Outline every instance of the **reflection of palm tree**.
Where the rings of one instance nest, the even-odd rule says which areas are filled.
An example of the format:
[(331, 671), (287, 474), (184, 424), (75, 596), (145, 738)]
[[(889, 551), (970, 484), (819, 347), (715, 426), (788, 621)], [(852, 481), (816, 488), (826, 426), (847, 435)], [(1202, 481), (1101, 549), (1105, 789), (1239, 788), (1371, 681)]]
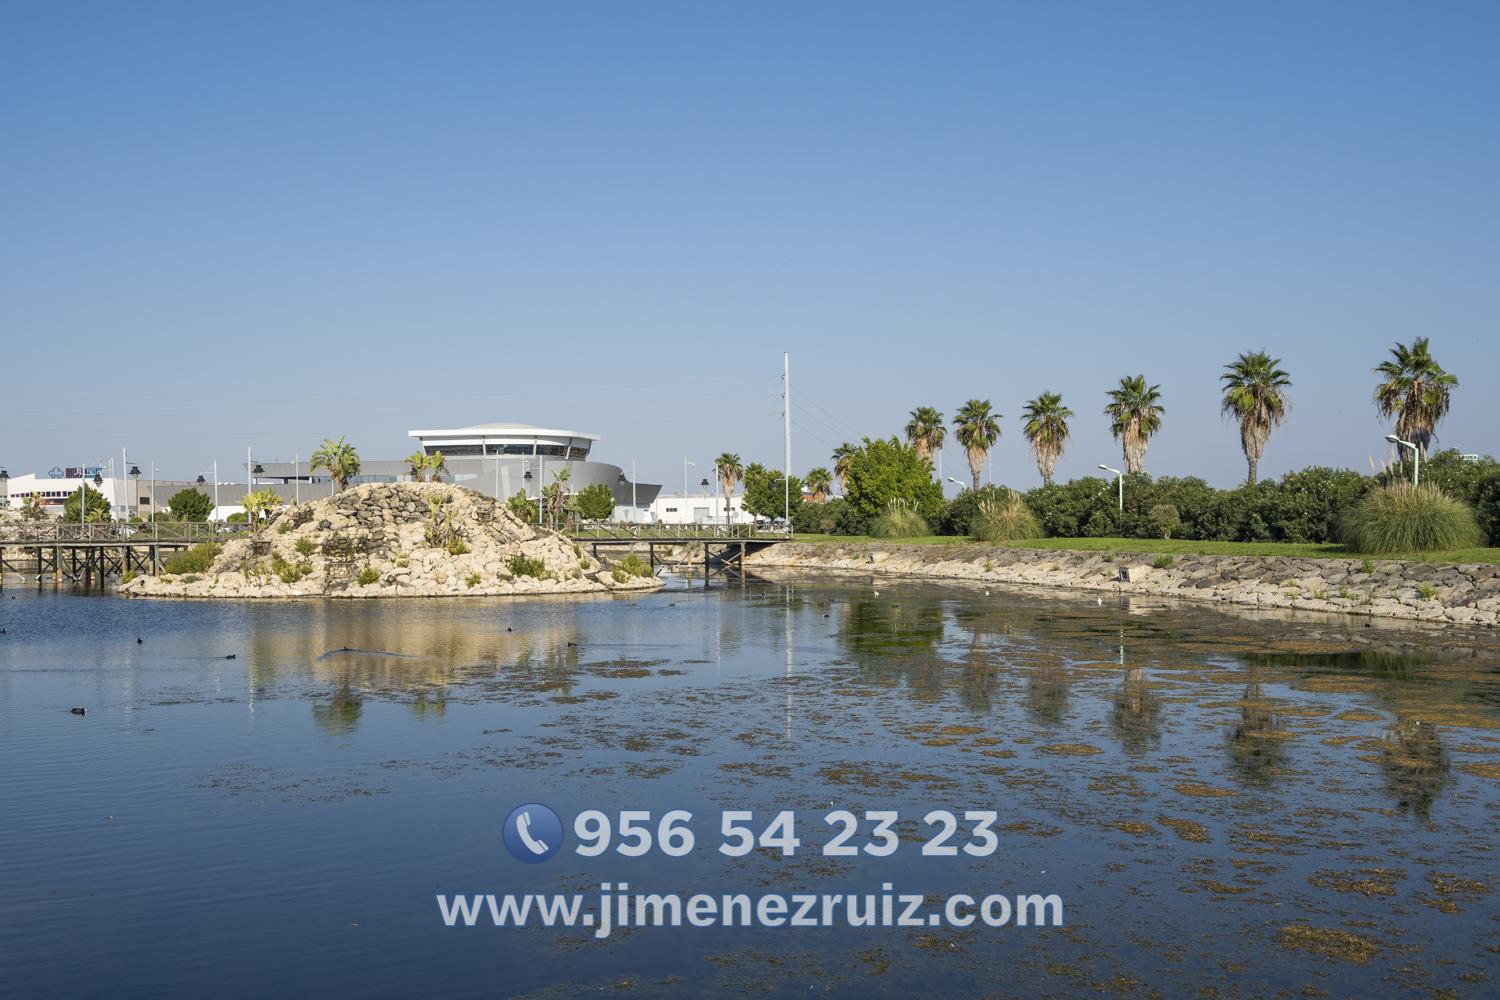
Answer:
[(313, 702), (312, 709), (314, 722), (327, 736), (348, 736), (358, 723), (362, 710), (362, 701), (354, 696), (346, 680), (336, 689), (330, 702), (326, 703)]
[(1028, 712), (1036, 722), (1049, 726), (1059, 725), (1067, 709), (1068, 685), (1067, 674), (1060, 661), (1052, 657), (1044, 664), (1033, 669), (1028, 680), (1026, 698)]
[(1399, 809), (1412, 811), (1419, 817), (1426, 818), (1434, 801), (1449, 779), (1449, 760), (1437, 726), (1398, 718), (1386, 741), (1380, 763), (1388, 789), (1397, 797)]
[(1140, 754), (1156, 746), (1160, 740), (1159, 726), (1160, 702), (1151, 689), (1143, 667), (1132, 666), (1127, 668), (1122, 689), (1115, 695), (1111, 721), (1112, 726), (1121, 740), (1123, 749), (1129, 754)]
[(1268, 785), (1275, 769), (1279, 766), (1284, 755), (1284, 734), (1280, 730), (1277, 716), (1265, 699), (1259, 678), (1252, 672), (1243, 697), (1242, 718), (1240, 723), (1232, 729), (1229, 738), (1229, 751), (1233, 764), (1247, 782), (1262, 786)]
[(975, 627), (971, 634), (971, 640), (959, 691), (960, 700), (966, 707), (980, 711), (988, 711), (992, 706), (992, 691), (997, 675), (996, 669), (981, 642), (981, 629)]

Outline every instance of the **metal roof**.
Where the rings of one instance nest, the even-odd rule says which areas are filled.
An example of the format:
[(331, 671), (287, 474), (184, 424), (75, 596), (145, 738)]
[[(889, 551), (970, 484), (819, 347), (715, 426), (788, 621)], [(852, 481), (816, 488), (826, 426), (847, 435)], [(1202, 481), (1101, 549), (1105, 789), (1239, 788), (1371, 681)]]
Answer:
[(411, 430), (407, 436), (422, 439), (444, 437), (462, 437), (497, 436), (563, 438), (569, 438), (598, 441), (599, 436), (570, 430), (538, 427), (519, 423), (502, 423), (481, 424), (449, 429)]

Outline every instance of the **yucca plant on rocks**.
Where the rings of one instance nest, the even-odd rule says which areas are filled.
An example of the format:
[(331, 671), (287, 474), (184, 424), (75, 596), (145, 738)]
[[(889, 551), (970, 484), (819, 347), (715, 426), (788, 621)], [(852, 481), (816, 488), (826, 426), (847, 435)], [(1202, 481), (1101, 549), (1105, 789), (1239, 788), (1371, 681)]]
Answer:
[(1364, 553), (1390, 553), (1447, 550), (1474, 547), (1483, 544), (1484, 537), (1473, 512), (1468, 506), (1433, 486), (1396, 483), (1371, 490), (1362, 501), (1348, 512), (1340, 527), (1341, 540), (1353, 551)]

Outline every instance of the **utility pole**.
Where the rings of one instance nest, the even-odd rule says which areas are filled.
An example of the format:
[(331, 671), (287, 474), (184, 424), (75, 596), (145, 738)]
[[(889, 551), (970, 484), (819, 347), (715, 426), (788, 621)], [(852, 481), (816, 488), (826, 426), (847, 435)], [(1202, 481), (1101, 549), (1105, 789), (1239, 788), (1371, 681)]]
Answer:
[(213, 462), (214, 488), (214, 497), (215, 515), (219, 515), (219, 475), (217, 469), (217, 461), (216, 458)]
[(789, 361), (789, 352), (784, 352), (783, 394), (784, 410), (785, 461), (784, 476), (784, 513), (787, 535), (791, 535), (790, 507), (791, 445), (790, 392)]

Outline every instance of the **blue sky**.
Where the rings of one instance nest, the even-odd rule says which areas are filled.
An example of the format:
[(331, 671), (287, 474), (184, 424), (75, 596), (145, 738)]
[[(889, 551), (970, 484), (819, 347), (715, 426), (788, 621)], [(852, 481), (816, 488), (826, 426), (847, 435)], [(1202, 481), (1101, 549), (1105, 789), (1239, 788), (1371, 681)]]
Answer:
[[(1146, 467), (1230, 485), (1244, 474), (1236, 430), (1217, 416), (1217, 372), (1238, 351), (1266, 348), (1294, 375), (1292, 413), (1262, 460), (1263, 475), (1317, 463), (1364, 468), (1384, 451), (1369, 373), (1392, 342), (1423, 334), (1461, 382), (1440, 445), (1495, 452), (1500, 296), (1500, 6), (1492, 3), (458, 3), (7, 4), (0, 11), (0, 332), (0, 461), (14, 473), (130, 452), (186, 476), (244, 455), (306, 456), (324, 434), (347, 434), (368, 458), (404, 455), (407, 428), (509, 419), (600, 433), (599, 455), (673, 487), (688, 455), (699, 478), (720, 451), (780, 463), (780, 352), (792, 352), (796, 470), (823, 462), (839, 440), (897, 432), (911, 407), (989, 397), (1005, 416), (993, 478), (1022, 486), (1037, 481), (1017, 420), (1023, 402), (1043, 389), (1059, 390), (1078, 415), (1059, 475), (1077, 476), (1119, 456), (1101, 412), (1107, 387), (1137, 371), (1161, 384), (1167, 415)], [(944, 472), (963, 476), (963, 456), (950, 447)]]

